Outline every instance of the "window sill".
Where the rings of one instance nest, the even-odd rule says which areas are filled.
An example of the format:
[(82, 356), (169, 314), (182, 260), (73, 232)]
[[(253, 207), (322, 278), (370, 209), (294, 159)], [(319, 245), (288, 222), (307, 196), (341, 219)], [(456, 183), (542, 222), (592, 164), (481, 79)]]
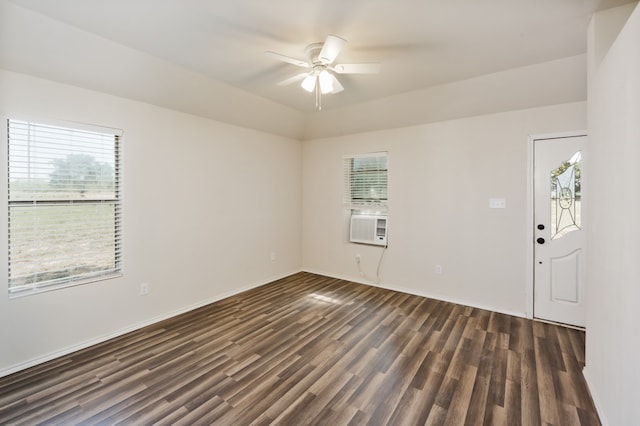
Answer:
[(107, 275), (80, 280), (70, 282), (61, 284), (56, 284), (47, 286), (39, 287), (36, 286), (32, 288), (24, 289), (8, 290), (8, 299), (15, 299), (38, 294), (54, 291), (67, 288), (79, 286), (91, 283), (119, 278), (124, 274), (120, 272)]

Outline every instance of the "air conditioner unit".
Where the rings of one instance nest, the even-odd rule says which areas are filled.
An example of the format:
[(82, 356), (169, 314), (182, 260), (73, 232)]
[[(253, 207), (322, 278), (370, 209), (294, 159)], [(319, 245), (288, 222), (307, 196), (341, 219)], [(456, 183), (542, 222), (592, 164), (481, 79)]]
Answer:
[(379, 215), (370, 215), (354, 214), (351, 216), (350, 233), (350, 241), (356, 243), (386, 246), (387, 244), (387, 217)]

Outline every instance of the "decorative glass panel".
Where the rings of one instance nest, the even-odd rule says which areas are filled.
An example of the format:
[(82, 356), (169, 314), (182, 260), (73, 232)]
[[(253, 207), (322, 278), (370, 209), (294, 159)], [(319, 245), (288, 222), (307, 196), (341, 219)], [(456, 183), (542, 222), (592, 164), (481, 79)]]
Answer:
[(559, 238), (570, 232), (581, 229), (581, 154), (579, 150), (568, 160), (562, 162), (559, 167), (551, 171), (551, 239)]

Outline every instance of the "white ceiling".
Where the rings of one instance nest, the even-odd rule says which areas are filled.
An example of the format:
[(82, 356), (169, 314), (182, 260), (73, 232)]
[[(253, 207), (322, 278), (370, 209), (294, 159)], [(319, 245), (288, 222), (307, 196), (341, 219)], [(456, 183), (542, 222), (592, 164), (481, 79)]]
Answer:
[(349, 40), (335, 63), (379, 62), (383, 68), (379, 75), (340, 75), (340, 80), (345, 88), (343, 92), (323, 97), (323, 108), (327, 110), (504, 70), (581, 54), (586, 51), (586, 28), (591, 15), (594, 11), (632, 2), (626, 0), (269, 0), (55, 0), (10, 0), (15, 4), (164, 60), (209, 78), (274, 101), (304, 113), (315, 111), (314, 95), (303, 91), (297, 83), (283, 88), (276, 83), (300, 72), (300, 68), (276, 61), (263, 53), (269, 50), (305, 60), (304, 49), (308, 44), (325, 40), (326, 34), (335, 34)]

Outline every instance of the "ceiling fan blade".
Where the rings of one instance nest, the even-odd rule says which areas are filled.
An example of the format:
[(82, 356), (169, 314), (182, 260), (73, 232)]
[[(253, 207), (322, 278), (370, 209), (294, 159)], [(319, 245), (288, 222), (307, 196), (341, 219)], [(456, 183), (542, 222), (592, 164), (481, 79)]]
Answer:
[(333, 82), (333, 89), (331, 93), (334, 94), (338, 93), (344, 90), (344, 88), (336, 77), (332, 74), (330, 74), (332, 78)]
[(277, 83), (278, 86), (285, 86), (294, 83), (303, 79), (309, 75), (309, 73), (301, 73), (286, 79)]
[(372, 63), (365, 63), (361, 64), (338, 64), (333, 67), (334, 71), (339, 74), (375, 74), (379, 73), (381, 68), (380, 64)]
[(318, 56), (319, 60), (326, 64), (330, 64), (334, 62), (335, 59), (338, 55), (345, 44), (346, 40), (340, 37), (333, 35), (328, 35)]
[(270, 56), (274, 58), (283, 62), (289, 63), (300, 67), (304, 67), (305, 68), (310, 67), (310, 64), (304, 61), (294, 58), (270, 51), (266, 51), (265, 53)]

